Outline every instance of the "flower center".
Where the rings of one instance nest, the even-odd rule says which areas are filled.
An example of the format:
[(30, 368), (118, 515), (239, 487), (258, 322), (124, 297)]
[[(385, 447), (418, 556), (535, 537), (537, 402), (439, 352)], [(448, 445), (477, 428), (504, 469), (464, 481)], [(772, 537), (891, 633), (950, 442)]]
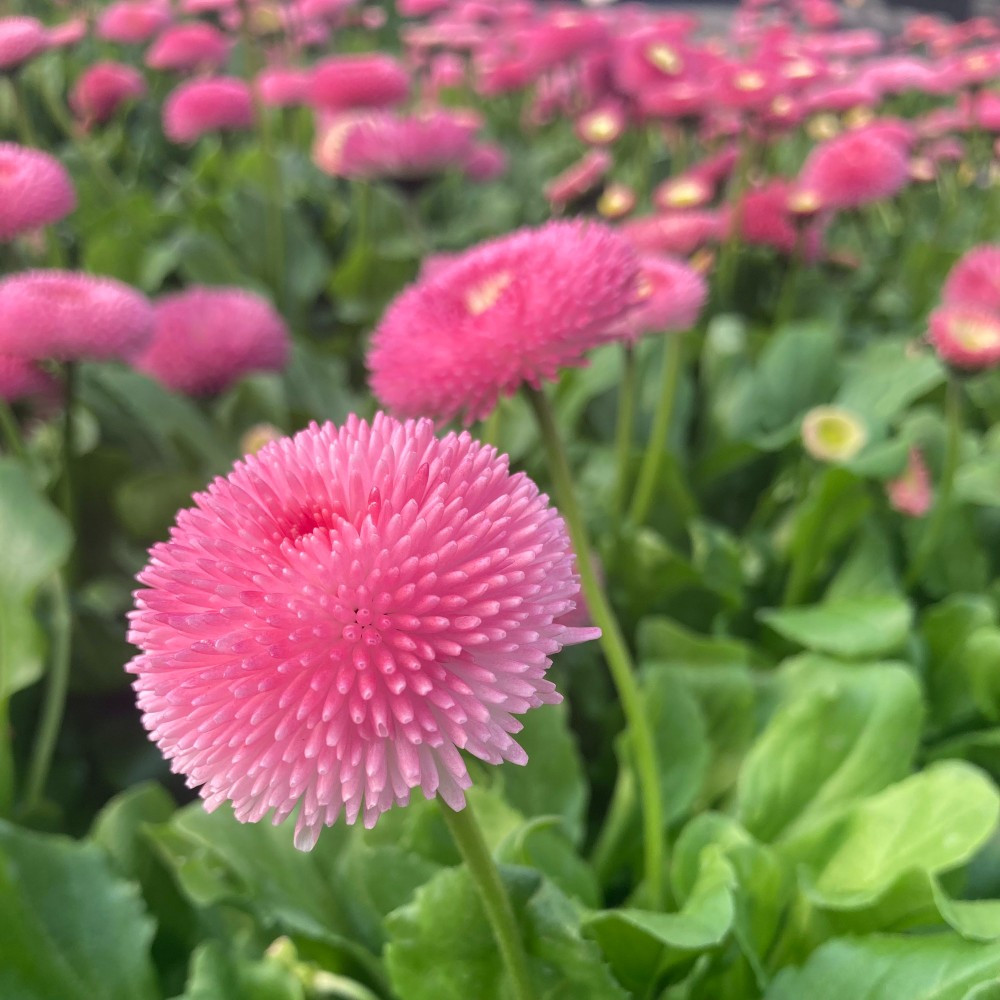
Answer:
[(466, 293), (465, 300), (468, 311), (475, 316), (481, 315), (494, 306), (504, 291), (512, 283), (513, 275), (509, 272), (501, 272), (484, 279)]
[(951, 330), (955, 338), (962, 347), (973, 352), (983, 351), (997, 346), (1000, 341), (1000, 328), (985, 322), (970, 318), (959, 318), (952, 321)]
[(610, 114), (606, 112), (599, 112), (589, 117), (584, 124), (583, 131), (586, 138), (592, 141), (608, 141), (616, 137), (618, 133), (618, 127), (616, 119)]
[(736, 88), (742, 91), (749, 92), (759, 91), (764, 88), (766, 80), (761, 73), (754, 71), (746, 71), (738, 74), (734, 80)]
[(646, 56), (649, 62), (657, 69), (666, 74), (675, 75), (681, 71), (683, 63), (677, 52), (671, 47), (664, 43), (656, 43), (649, 46), (646, 51)]

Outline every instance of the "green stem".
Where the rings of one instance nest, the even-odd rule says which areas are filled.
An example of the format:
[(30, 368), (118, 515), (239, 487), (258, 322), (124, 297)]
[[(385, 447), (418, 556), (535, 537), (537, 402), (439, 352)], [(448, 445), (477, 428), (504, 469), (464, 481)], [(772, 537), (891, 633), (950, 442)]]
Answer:
[(635, 412), (636, 376), (636, 358), (634, 345), (626, 343), (623, 347), (623, 377), (619, 389), (618, 409), (615, 442), (616, 468), (616, 478), (612, 509), (616, 522), (619, 518), (624, 507), (630, 479), (629, 475)]
[(64, 408), (62, 426), (62, 441), (61, 445), (62, 471), (59, 490), (59, 506), (71, 525), (74, 523), (74, 495), (73, 484), (74, 442), (73, 407), (77, 381), (77, 363), (67, 361), (64, 366)]
[(0, 397), (0, 433), (2, 433), (5, 449), (12, 455), (25, 462), (28, 460), (27, 452), (13, 412), (6, 400)]
[(629, 651), (614, 611), (605, 594), (595, 568), (585, 524), (576, 496), (567, 460), (551, 408), (543, 392), (527, 387), (527, 398), (534, 411), (548, 459), (556, 499), (570, 535), (585, 598), (594, 624), (601, 629), (601, 645), (622, 706), (628, 730), (641, 794), (644, 828), (644, 871), (650, 902), (655, 910), (662, 906), (664, 859), (664, 812), (653, 738)]
[(663, 366), (661, 390), (650, 436), (643, 458), (638, 481), (629, 513), (629, 519), (636, 527), (644, 524), (653, 502), (656, 484), (660, 473), (667, 446), (671, 416), (674, 410), (683, 358), (684, 344), (682, 336), (677, 334), (669, 334), (666, 338)]
[(804, 264), (807, 224), (803, 221), (798, 223), (795, 245), (789, 259), (786, 273), (781, 288), (775, 310), (774, 327), (778, 329), (787, 323), (793, 314), (797, 300), (799, 277)]
[(527, 958), (513, 908), (481, 830), (469, 805), (459, 811), (452, 810), (442, 799), (440, 805), (445, 822), (476, 886), (497, 942), (516, 1000), (533, 1000), (535, 994), (530, 979)]
[(379, 1000), (379, 996), (367, 987), (346, 977), (322, 970), (313, 975), (309, 985), (312, 992), (321, 996), (337, 998), (341, 1000)]
[(33, 148), (37, 146), (37, 140), (30, 119), (25, 98), (23, 74), (17, 72), (9, 77), (10, 84), (13, 96), (14, 109), (19, 139), (24, 146)]
[(636, 789), (632, 772), (623, 768), (618, 775), (610, 803), (603, 823), (593, 846), (590, 857), (591, 864), (601, 885), (605, 885), (614, 873), (618, 848), (631, 820), (636, 804)]
[(49, 670), (42, 712), (26, 780), (24, 804), (28, 811), (41, 804), (48, 775), (64, 712), (69, 680), (72, 618), (67, 590), (62, 575), (57, 575), (52, 582), (52, 662)]
[(954, 375), (949, 375), (945, 389), (945, 412), (947, 435), (944, 465), (935, 503), (925, 532), (906, 577), (906, 586), (911, 587), (918, 583), (927, 564), (938, 545), (947, 517), (953, 494), (955, 476), (959, 462), (962, 428), (962, 406), (961, 387)]

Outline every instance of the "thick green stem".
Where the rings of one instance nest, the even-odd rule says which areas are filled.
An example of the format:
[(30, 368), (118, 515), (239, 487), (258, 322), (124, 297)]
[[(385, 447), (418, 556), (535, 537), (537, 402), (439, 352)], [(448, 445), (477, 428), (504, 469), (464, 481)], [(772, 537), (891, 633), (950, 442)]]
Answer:
[(256, 111), (258, 119), (261, 148), (265, 163), (267, 192), (266, 215), (266, 228), (268, 244), (269, 275), (276, 303), (280, 312), (284, 313), (287, 309), (286, 294), (286, 268), (285, 264), (286, 246), (282, 192), (282, 176), (280, 159), (275, 144), (273, 115), (258, 101)]
[(643, 458), (638, 481), (629, 513), (629, 519), (636, 527), (644, 524), (651, 508), (667, 445), (671, 417), (674, 409), (683, 357), (684, 345), (682, 335), (671, 334), (666, 337), (661, 390), (650, 436)]
[(664, 830), (662, 794), (652, 732), (643, 704), (630, 653), (614, 611), (609, 602), (596, 572), (584, 520), (576, 496), (568, 464), (552, 411), (543, 392), (527, 388), (527, 397), (533, 408), (547, 455), (556, 499), (569, 531), (584, 594), (593, 623), (602, 630), (601, 645), (624, 712), (641, 794), (644, 829), (644, 865), (650, 903), (655, 910), (662, 906), (664, 859)]
[(52, 608), (52, 660), (49, 671), (41, 716), (25, 785), (24, 807), (29, 811), (41, 804), (51, 763), (62, 722), (69, 682), (72, 621), (68, 593), (62, 575), (56, 575), (51, 586)]
[(4, 447), (7, 452), (21, 460), (27, 462), (28, 456), (22, 437), (12, 410), (6, 400), (0, 397), (0, 432), (3, 438)]
[(962, 428), (962, 408), (961, 387), (954, 375), (949, 375), (945, 391), (945, 412), (947, 432), (946, 449), (942, 474), (934, 506), (925, 532), (906, 577), (906, 585), (912, 587), (918, 583), (928, 562), (937, 548), (948, 514), (954, 489), (954, 482), (959, 462)]
[(441, 800), (441, 808), (444, 819), (476, 886), (497, 942), (516, 1000), (533, 1000), (535, 995), (531, 984), (526, 953), (513, 908), (479, 826), (470, 806), (458, 811), (453, 810)]
[(623, 376), (619, 389), (618, 409), (615, 440), (616, 476), (612, 510), (616, 520), (621, 516), (629, 486), (632, 442), (635, 413), (636, 378), (636, 364), (635, 349), (633, 345), (626, 343), (623, 347)]
[(74, 439), (73, 409), (77, 379), (77, 365), (73, 362), (67, 362), (64, 366), (64, 405), (61, 452), (62, 466), (59, 493), (59, 506), (71, 525), (74, 523), (74, 501), (73, 478), (74, 452), (75, 448)]

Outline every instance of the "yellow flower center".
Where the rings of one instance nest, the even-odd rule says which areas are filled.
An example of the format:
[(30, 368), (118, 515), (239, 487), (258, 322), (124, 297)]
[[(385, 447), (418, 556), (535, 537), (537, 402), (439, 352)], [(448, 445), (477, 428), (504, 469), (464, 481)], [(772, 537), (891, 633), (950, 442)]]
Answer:
[(964, 348), (972, 352), (980, 352), (997, 346), (1000, 341), (1000, 327), (974, 318), (966, 317), (958, 317), (952, 320), (950, 330), (956, 341)]
[(809, 411), (803, 419), (802, 438), (806, 450), (818, 460), (839, 462), (848, 461), (857, 455), (867, 442), (868, 434), (864, 424), (850, 411), (834, 406), (821, 406)]
[(597, 209), (600, 215), (607, 218), (617, 218), (627, 213), (632, 207), (634, 200), (628, 190), (620, 186), (609, 186), (601, 195), (597, 204)]
[(663, 200), (666, 204), (675, 207), (693, 207), (705, 201), (706, 192), (704, 186), (693, 180), (681, 180), (670, 185), (664, 190)]
[(745, 71), (740, 73), (735, 77), (734, 84), (737, 89), (746, 92), (754, 92), (763, 89), (766, 83), (764, 76), (760, 73), (755, 71)]
[(647, 58), (652, 65), (663, 73), (674, 75), (678, 74), (683, 68), (683, 62), (678, 53), (670, 46), (662, 42), (650, 45), (646, 51)]
[(840, 132), (840, 126), (836, 117), (831, 114), (821, 114), (810, 120), (807, 127), (807, 131), (810, 137), (816, 140), (823, 140), (835, 137)]
[(486, 278), (466, 293), (465, 300), (468, 311), (475, 316), (479, 316), (494, 306), (503, 292), (512, 283), (513, 275), (509, 272), (502, 272)]
[(801, 190), (792, 193), (789, 197), (787, 202), (789, 210), (796, 214), (812, 214), (819, 210), (821, 204), (819, 196), (815, 191), (809, 190)]
[(614, 116), (606, 112), (598, 112), (585, 119), (582, 130), (586, 138), (591, 141), (600, 142), (608, 141), (615, 138), (618, 133), (618, 122)]

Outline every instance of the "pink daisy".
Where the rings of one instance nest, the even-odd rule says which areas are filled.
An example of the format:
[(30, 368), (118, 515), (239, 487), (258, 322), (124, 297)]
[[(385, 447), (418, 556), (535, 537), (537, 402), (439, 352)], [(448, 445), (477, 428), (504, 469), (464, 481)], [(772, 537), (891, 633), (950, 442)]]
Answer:
[(99, 62), (88, 67), (76, 82), (70, 95), (69, 103), (75, 114), (86, 123), (102, 123), (110, 119), (122, 104), (144, 96), (147, 90), (145, 81), (139, 71), (130, 66), (115, 62)]
[(34, 360), (49, 359), (60, 360), (130, 358), (145, 346), (152, 332), (153, 315), (151, 305), (141, 293), (117, 280), (82, 273), (56, 270), (37, 270), (14, 274), (0, 282), (0, 352)]
[(155, 330), (147, 349), (135, 360), (135, 366), (174, 390), (194, 395), (220, 392), (249, 372), (281, 369), (288, 359), (289, 335), (284, 321), (264, 298), (239, 288), (194, 286), (181, 292), (161, 297), (155, 304)]
[(128, 44), (142, 43), (148, 40), (170, 22), (169, 6), (159, 0), (119, 0), (105, 7), (97, 21), (97, 36), (105, 40)]
[(621, 234), (641, 253), (687, 256), (708, 244), (720, 241), (725, 231), (726, 220), (719, 212), (706, 210), (680, 210), (632, 220), (621, 225)]
[(409, 75), (397, 61), (388, 55), (377, 53), (331, 57), (315, 65), (307, 91), (307, 101), (318, 110), (336, 112), (362, 108), (382, 108), (399, 103), (408, 95), (410, 83)]
[(241, 79), (233, 77), (217, 77), (189, 81), (175, 88), (167, 97), (162, 111), (164, 134), (175, 143), (193, 142), (205, 133), (223, 130), (247, 130), (253, 126), (254, 118), (253, 99), (249, 85)]
[(560, 697), (544, 673), (561, 647), (596, 637), (597, 629), (570, 629), (555, 621), (572, 609), (579, 587), (563, 521), (525, 474), (510, 475), (506, 457), (462, 434), (436, 439), (431, 420), (402, 423), (379, 413), (371, 424), (352, 416), (339, 430), (330, 423), (269, 444), (194, 497), (194, 507), (180, 511), (168, 542), (155, 545), (140, 580), (128, 639), (142, 651), (129, 664), (145, 726), (175, 770), (200, 790), (209, 811), (229, 800), (239, 821), (256, 822), (272, 810), (276, 824), (298, 807), (294, 844), (307, 851), (343, 811), (349, 824), (361, 816), (368, 828), (394, 804), (406, 805), (414, 788), (462, 809), (470, 779), (459, 749), (492, 764), (527, 761), (511, 734), (522, 728), (514, 716)]
[(166, 29), (156, 40), (146, 54), (145, 61), (148, 67), (159, 70), (190, 71), (202, 69), (215, 70), (222, 66), (229, 57), (230, 42), (224, 34), (209, 24), (195, 22), (174, 25)]
[(886, 483), (886, 493), (892, 507), (904, 515), (915, 518), (923, 517), (929, 511), (933, 498), (933, 493), (928, 468), (919, 448), (911, 447), (909, 451), (907, 465), (903, 473), (897, 478)]
[(668, 333), (686, 331), (694, 325), (707, 299), (708, 289), (704, 277), (685, 262), (667, 257), (647, 256), (640, 257), (640, 270), (637, 288), (638, 305), (628, 315), (622, 323), (622, 336), (632, 342), (647, 333)]
[(596, 197), (612, 164), (612, 156), (605, 149), (591, 149), (569, 167), (546, 184), (544, 191), (546, 199), (554, 210), (562, 210), (592, 195)]
[(7, 242), (28, 231), (59, 221), (76, 208), (76, 194), (68, 173), (59, 161), (45, 152), (11, 143), (0, 143), (0, 242)]
[(40, 21), (32, 17), (13, 16), (0, 18), (0, 71), (11, 71), (47, 49), (50, 43), (47, 31)]
[(537, 387), (545, 379), (555, 379), (563, 367), (583, 365), (585, 351), (615, 338), (614, 328), (634, 304), (639, 262), (626, 241), (612, 230), (595, 222), (554, 222), (537, 229), (525, 229), (471, 249), (429, 278), (409, 287), (392, 303), (373, 337), (368, 359), (372, 388), (379, 401), (403, 415), (426, 414), (443, 421), (462, 414), (468, 422), (489, 415), (500, 395), (510, 395), (524, 383)]
[(88, 21), (85, 16), (75, 17), (47, 29), (48, 46), (52, 49), (59, 48), (68, 48), (80, 43), (88, 34)]
[(942, 291), (942, 301), (948, 305), (973, 306), (1000, 313), (1000, 245), (988, 244), (972, 248), (958, 261), (949, 274)]
[(262, 70), (256, 77), (254, 85), (260, 100), (264, 105), (272, 107), (281, 107), (298, 105), (304, 103), (309, 80), (309, 71), (302, 69), (275, 66)]
[(55, 378), (40, 370), (36, 364), (23, 358), (0, 354), (0, 397), (10, 403), (31, 397), (44, 397), (53, 398), (59, 393), (59, 383)]
[(929, 317), (928, 339), (941, 359), (956, 367), (972, 371), (995, 367), (1000, 361), (1000, 315), (976, 305), (956, 304), (946, 304), (935, 310)]

